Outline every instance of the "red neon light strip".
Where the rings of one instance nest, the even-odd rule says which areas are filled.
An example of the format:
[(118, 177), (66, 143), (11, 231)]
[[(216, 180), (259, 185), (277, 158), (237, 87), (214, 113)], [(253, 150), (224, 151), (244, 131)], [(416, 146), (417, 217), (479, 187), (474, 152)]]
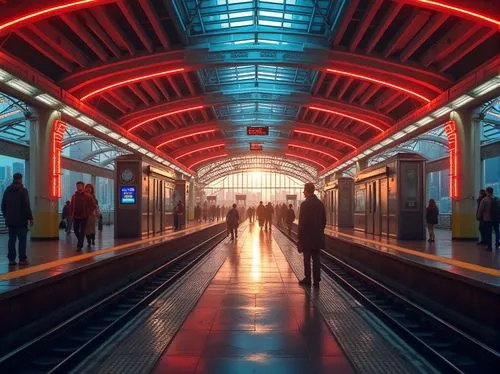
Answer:
[(458, 193), (458, 149), (457, 140), (456, 121), (450, 121), (445, 124), (444, 129), (446, 134), (448, 138), (450, 177), (450, 198), (458, 198), (459, 194)]
[(381, 128), (371, 123), (354, 116), (353, 116), (343, 113), (327, 109), (321, 108), (322, 107), (309, 106), (309, 109), (316, 110), (332, 114), (337, 115), (355, 120), (363, 123), (381, 132), (385, 131)]
[(11, 26), (26, 20), (32, 19), (49, 13), (55, 12), (59, 10), (66, 9), (80, 5), (84, 4), (89, 3), (97, 2), (99, 0), (82, 0), (67, 4), (56, 6), (32, 13), (26, 15), (12, 20), (0, 25), (0, 31), (1, 31)]
[(288, 144), (289, 147), (293, 147), (297, 148), (304, 149), (312, 151), (323, 154), (329, 157), (333, 158), (337, 161), (339, 160), (338, 158), (326, 152), (313, 148), (295, 144), (290, 144), (292, 143)]
[(343, 144), (350, 147), (355, 150), (357, 149), (357, 147), (349, 143), (333, 137), (327, 136), (320, 134), (308, 131), (300, 130), (294, 130), (294, 132), (301, 134), (311, 135), (326, 139), (341, 143), (342, 144)]
[(497, 27), (500, 27), (500, 20), (483, 15), (464, 8), (459, 8), (454, 6), (439, 2), (428, 0), (416, 0), (419, 2), (428, 4), (433, 5), (440, 8), (443, 8), (451, 10), (474, 17), (474, 18), (478, 18), (493, 24)]
[(176, 157), (175, 159), (178, 160), (178, 159), (188, 155), (196, 152), (201, 151), (208, 149), (224, 146), (225, 144), (226, 143), (221, 143), (219, 144), (208, 146), (201, 148), (196, 149), (182, 154)]
[(159, 148), (163, 146), (172, 142), (174, 142), (181, 139), (190, 137), (203, 134), (214, 132), (217, 131), (214, 129), (210, 129), (212, 130), (206, 130), (188, 134), (189, 135), (185, 135), (172, 139), (171, 139), (162, 143), (155, 147), (158, 148)]
[(311, 162), (319, 166), (323, 169), (327, 168), (326, 167), (320, 163), (314, 160), (310, 159), (306, 157), (301, 156), (294, 154), (289, 153), (285, 153), (286, 157), (287, 156), (293, 157), (305, 160), (309, 162)]
[(203, 108), (203, 106), (199, 105), (201, 106), (197, 106), (183, 109), (170, 112), (159, 115), (148, 119), (135, 125), (128, 130), (130, 132), (139, 127), (145, 124), (153, 121), (159, 119), (168, 117), (172, 115), (183, 113), (189, 111)]
[(326, 69), (326, 71), (332, 73), (352, 77), (380, 84), (384, 86), (390, 87), (403, 92), (407, 93), (420, 99), (428, 103), (431, 101), (430, 99), (409, 89), (404, 88), (400, 86), (395, 85), (391, 83), (366, 76), (352, 73), (345, 71), (334, 69)]
[(63, 121), (56, 120), (54, 125), (51, 142), (52, 140), (51, 171), (51, 176), (50, 180), (51, 184), (51, 197), (54, 199), (62, 198), (61, 177), (62, 174), (61, 163), (62, 145), (64, 137), (64, 133), (67, 126)]
[(190, 169), (196, 165), (201, 163), (207, 161), (218, 158), (228, 156), (227, 152), (226, 154), (223, 154), (206, 158), (198, 161), (192, 164), (188, 167)]
[(129, 79), (112, 84), (98, 89), (84, 96), (79, 100), (83, 101), (104, 91), (105, 91), (132, 83), (149, 79), (154, 78), (160, 76), (164, 76), (184, 71), (184, 68), (179, 68), (160, 72), (142, 76)]

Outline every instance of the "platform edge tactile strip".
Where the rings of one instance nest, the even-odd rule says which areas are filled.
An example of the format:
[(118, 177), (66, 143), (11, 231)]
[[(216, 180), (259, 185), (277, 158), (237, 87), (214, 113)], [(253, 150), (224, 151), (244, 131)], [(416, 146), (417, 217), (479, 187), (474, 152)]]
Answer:
[[(432, 367), (407, 346), (410, 358), (402, 354), (365, 320), (360, 312), (366, 309), (337, 284), (323, 274), (321, 285), (318, 295), (314, 300), (332, 333), (355, 369), (357, 373), (373, 374), (378, 373), (384, 374), (421, 373), (433, 371)], [(303, 258), (297, 251), (295, 247), (280, 231), (273, 231), (274, 237), (290, 266), (300, 280), (303, 276)]]
[(123, 328), (107, 341), (108, 346), (104, 349), (91, 355), (72, 372), (81, 373), (147, 373), (151, 371), (184, 322), (190, 312), (196, 304), (226, 259), (227, 254), (226, 239), (210, 252), (210, 254), (180, 279), (172, 289), (167, 290)]

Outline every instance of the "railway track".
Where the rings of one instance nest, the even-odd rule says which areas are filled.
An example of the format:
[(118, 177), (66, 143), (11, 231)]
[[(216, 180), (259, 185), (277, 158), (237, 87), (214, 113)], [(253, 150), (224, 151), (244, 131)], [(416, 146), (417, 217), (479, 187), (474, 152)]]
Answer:
[(227, 231), (223, 231), (213, 236), (117, 291), (20, 347), (0, 357), (0, 373), (67, 373), (92, 352), (99, 347), (112, 335), (202, 259), (221, 241), (227, 236)]
[[(436, 367), (440, 371), (446, 373), (497, 373), (500, 366), (500, 352), (479, 341), (455, 327), (451, 324), (408, 299), (338, 258), (327, 250), (322, 250), (322, 270), (373, 312), (410, 345)], [(281, 232), (296, 244), (297, 236), (295, 231), (290, 235), (280, 228)]]

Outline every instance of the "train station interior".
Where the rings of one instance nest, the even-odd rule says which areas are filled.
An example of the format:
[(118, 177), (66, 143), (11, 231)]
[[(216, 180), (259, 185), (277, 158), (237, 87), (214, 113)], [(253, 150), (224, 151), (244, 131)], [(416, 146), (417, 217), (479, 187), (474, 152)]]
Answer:
[[(0, 300), (0, 373), (154, 373), (159, 374), (368, 373), (496, 373), (500, 363), (500, 5), (493, 0), (0, 0)], [(321, 282), (303, 272), (312, 250), (320, 258)], [(311, 222), (323, 222), (323, 209), (305, 210), (316, 196), (324, 207), (324, 229), (307, 230)], [(311, 250), (303, 240), (317, 234), (320, 244)]]

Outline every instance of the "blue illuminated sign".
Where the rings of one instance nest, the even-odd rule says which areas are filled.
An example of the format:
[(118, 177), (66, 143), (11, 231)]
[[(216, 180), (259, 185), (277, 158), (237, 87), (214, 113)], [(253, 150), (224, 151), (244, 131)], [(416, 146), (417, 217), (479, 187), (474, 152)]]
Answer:
[(136, 187), (134, 186), (121, 186), (120, 189), (120, 204), (136, 204)]

